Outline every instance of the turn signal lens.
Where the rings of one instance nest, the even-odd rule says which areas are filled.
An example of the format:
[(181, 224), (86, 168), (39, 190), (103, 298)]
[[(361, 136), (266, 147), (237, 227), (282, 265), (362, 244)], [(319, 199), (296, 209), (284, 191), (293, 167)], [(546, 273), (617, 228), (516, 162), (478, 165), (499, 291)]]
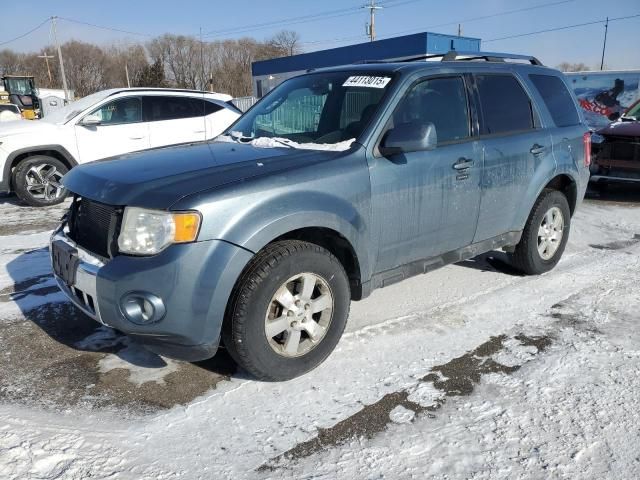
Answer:
[(199, 214), (194, 212), (174, 214), (173, 215), (175, 227), (174, 242), (179, 243), (191, 242), (196, 240), (199, 230), (201, 218)]

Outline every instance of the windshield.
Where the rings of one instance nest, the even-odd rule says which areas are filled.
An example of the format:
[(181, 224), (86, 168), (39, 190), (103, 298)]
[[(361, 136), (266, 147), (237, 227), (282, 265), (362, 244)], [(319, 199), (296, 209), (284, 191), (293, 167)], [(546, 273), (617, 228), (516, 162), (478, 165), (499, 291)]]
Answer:
[(633, 118), (637, 120), (640, 120), (640, 102), (638, 102), (633, 106), (626, 112), (624, 116), (629, 118)]
[[(311, 148), (322, 145), (343, 145), (358, 138), (373, 117), (391, 81), (391, 74), (362, 74), (356, 75), (352, 72), (336, 72), (306, 75), (287, 80), (267, 95), (238, 121), (227, 135), (238, 141), (252, 142), (254, 146), (286, 146), (294, 148)], [(277, 139), (274, 142), (263, 141), (267, 139)]]
[(61, 124), (65, 123), (86, 109), (97, 103), (110, 95), (111, 91), (107, 90), (92, 94), (74, 102), (69, 103), (69, 104), (46, 115), (42, 120), (51, 123)]
[(5, 82), (6, 90), (12, 94), (25, 95), (32, 95), (34, 92), (33, 79), (25, 78), (27, 79), (9, 78), (5, 78)]

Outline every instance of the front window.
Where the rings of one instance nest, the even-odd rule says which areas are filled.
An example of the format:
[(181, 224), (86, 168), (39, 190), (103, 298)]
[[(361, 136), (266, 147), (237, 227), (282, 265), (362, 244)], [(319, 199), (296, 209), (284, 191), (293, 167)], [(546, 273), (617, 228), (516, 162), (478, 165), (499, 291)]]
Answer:
[(110, 102), (91, 112), (91, 115), (97, 115), (101, 120), (100, 125), (113, 125), (135, 123), (142, 121), (142, 107), (140, 98), (136, 97), (125, 97)]
[(359, 137), (372, 119), (388, 88), (392, 79), (390, 74), (376, 73), (355, 74), (351, 72), (337, 72), (312, 74), (294, 78), (283, 83), (267, 95), (234, 125), (229, 135), (238, 140), (266, 146), (270, 144), (269, 139), (286, 146), (309, 148), (316, 146), (350, 143)]

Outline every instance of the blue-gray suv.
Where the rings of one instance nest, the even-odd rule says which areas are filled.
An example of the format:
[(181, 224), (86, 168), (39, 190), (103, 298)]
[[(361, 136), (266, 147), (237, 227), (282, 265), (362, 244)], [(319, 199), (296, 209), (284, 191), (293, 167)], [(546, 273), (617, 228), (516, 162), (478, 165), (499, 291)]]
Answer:
[(589, 177), (590, 136), (561, 72), (543, 67), (535, 58), (501, 54), (462, 54), (451, 52), (440, 60), (422, 57), (397, 63), (368, 63), (314, 71), (288, 80), (269, 93), (215, 141), (152, 150), (76, 167), (63, 178), (63, 185), (74, 195), (70, 210), (51, 238), (52, 265), (60, 287), (83, 312), (102, 323), (126, 333), (161, 355), (192, 361), (213, 357), (221, 343), (241, 366), (260, 379), (285, 380), (309, 371), (327, 358), (343, 334), (351, 300), (364, 299), (375, 289), (497, 248), (507, 251), (515, 268), (527, 274), (541, 274), (556, 266), (566, 246), (572, 216), (583, 197)]

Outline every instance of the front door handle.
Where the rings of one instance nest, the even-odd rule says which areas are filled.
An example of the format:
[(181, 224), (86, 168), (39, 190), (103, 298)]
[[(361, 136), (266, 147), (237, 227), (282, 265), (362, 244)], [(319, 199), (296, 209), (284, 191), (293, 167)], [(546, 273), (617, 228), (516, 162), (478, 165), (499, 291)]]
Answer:
[(545, 152), (545, 147), (540, 145), (536, 143), (536, 144), (533, 145), (530, 150), (530, 153), (534, 155), (539, 155)]
[(464, 170), (469, 168), (474, 165), (474, 160), (462, 157), (461, 157), (453, 164), (453, 168), (456, 170)]
[(140, 140), (145, 138), (145, 136), (130, 136), (132, 137), (128, 137), (132, 140)]

